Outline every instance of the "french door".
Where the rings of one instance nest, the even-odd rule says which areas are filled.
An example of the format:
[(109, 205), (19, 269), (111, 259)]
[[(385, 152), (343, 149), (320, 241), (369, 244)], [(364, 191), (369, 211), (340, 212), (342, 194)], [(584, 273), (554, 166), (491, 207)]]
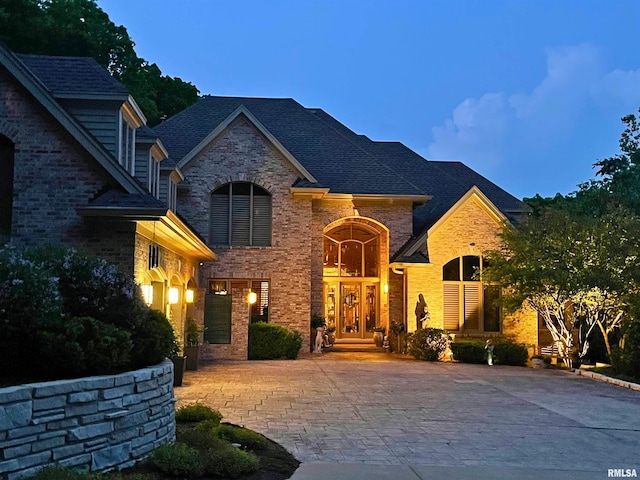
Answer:
[(374, 328), (377, 324), (378, 318), (379, 301), (378, 296), (378, 283), (358, 282), (324, 282), (324, 304), (325, 318), (329, 327), (336, 327), (336, 338), (356, 338), (360, 339), (372, 337)]

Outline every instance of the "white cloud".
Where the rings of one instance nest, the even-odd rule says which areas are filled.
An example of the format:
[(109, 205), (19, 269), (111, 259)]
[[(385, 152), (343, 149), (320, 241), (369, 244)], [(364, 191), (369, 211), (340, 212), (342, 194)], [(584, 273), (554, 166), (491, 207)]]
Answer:
[[(439, 159), (461, 160), (486, 174), (503, 163), (516, 170), (518, 162), (522, 164), (522, 175), (527, 175), (526, 169), (544, 162), (551, 163), (559, 159), (552, 158), (555, 151), (566, 146), (577, 132), (589, 135), (581, 130), (584, 117), (595, 110), (608, 113), (600, 115), (609, 119), (613, 110), (617, 119), (622, 115), (636, 111), (640, 101), (640, 69), (628, 71), (607, 69), (603, 51), (589, 44), (550, 48), (546, 52), (546, 76), (529, 92), (509, 92), (487, 93), (478, 99), (468, 98), (455, 107), (450, 118), (446, 119), (443, 124), (432, 129), (432, 142), (428, 148), (428, 158)], [(581, 159), (590, 163), (593, 159)]]

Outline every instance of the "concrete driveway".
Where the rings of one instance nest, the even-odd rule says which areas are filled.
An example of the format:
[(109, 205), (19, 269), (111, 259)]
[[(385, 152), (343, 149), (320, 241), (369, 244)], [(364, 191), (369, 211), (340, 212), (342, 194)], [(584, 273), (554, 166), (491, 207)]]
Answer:
[[(185, 374), (184, 386), (175, 389), (178, 405), (201, 402), (219, 410), (227, 421), (251, 428), (282, 444), (303, 463), (298, 478), (355, 478), (359, 475), (337, 475), (335, 469), (378, 472), (373, 478), (440, 478), (441, 467), (457, 468), (461, 478), (472, 478), (464, 472), (487, 472), (475, 478), (498, 478), (497, 471), (502, 471), (506, 477), (535, 478), (608, 478), (610, 469), (635, 469), (640, 475), (640, 393), (557, 370), (538, 370), (516, 367), (420, 362), (387, 354), (334, 352), (320, 355), (309, 354), (295, 361), (260, 361), (215, 363)], [(315, 469), (306, 477), (304, 467)]]

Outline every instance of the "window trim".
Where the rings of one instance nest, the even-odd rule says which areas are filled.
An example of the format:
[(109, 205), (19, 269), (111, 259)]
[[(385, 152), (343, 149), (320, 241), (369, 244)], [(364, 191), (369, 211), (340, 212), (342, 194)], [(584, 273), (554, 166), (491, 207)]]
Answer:
[(122, 110), (119, 118), (118, 141), (118, 162), (130, 175), (135, 176), (135, 146), (136, 128), (132, 119)]

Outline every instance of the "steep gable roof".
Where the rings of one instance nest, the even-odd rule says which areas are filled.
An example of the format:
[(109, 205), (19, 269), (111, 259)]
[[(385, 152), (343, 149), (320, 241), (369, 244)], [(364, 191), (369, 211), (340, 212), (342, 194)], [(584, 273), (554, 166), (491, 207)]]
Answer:
[(327, 187), (332, 193), (341, 194), (386, 195), (414, 196), (428, 199), (420, 190), (369, 153), (317, 118), (314, 114), (292, 99), (276, 99), (210, 96), (204, 98), (194, 105), (159, 125), (155, 130), (173, 157), (181, 159), (194, 154), (193, 150), (237, 109), (243, 106), (311, 175), (315, 182), (302, 178), (295, 184), (307, 187)]
[(52, 56), (21, 54), (15, 56), (34, 73), (54, 96), (67, 95), (71, 94), (80, 96), (91, 95), (106, 97), (110, 96), (124, 99), (128, 99), (129, 93), (126, 87), (113, 78), (109, 73), (92, 58), (81, 57)]
[(0, 43), (0, 65), (4, 66), (15, 79), (23, 85), (26, 89), (71, 135), (101, 166), (127, 193), (148, 193), (137, 181), (127, 173), (125, 169), (114, 161), (110, 153), (71, 115), (63, 108), (47, 89), (42, 81), (12, 52)]

